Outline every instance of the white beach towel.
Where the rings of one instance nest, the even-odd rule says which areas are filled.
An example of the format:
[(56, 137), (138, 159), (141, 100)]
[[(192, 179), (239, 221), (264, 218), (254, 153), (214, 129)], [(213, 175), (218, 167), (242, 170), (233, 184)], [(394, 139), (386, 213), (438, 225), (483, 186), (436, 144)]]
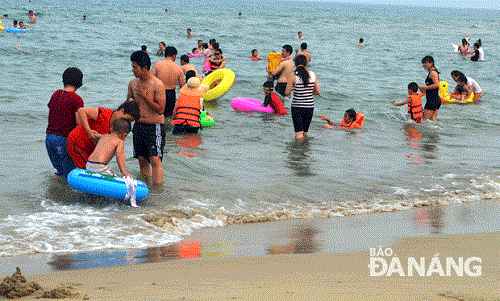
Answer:
[(132, 177), (128, 176), (124, 177), (123, 178), (127, 186), (127, 192), (125, 196), (125, 200), (130, 199), (130, 203), (132, 207), (138, 207), (136, 203), (136, 188), (135, 188), (137, 185), (133, 179)]

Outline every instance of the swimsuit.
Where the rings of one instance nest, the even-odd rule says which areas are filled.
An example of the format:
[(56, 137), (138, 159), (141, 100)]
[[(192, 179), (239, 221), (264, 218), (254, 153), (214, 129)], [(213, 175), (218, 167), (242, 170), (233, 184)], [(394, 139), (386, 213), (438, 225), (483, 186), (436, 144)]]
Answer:
[(165, 108), (164, 112), (164, 116), (167, 117), (171, 115), (172, 115), (174, 107), (175, 107), (176, 99), (176, 93), (175, 89), (167, 90), (169, 89), (165, 90), (166, 100)]
[(107, 164), (99, 162), (92, 161), (88, 160), (86, 164), (86, 169), (92, 171), (109, 175), (114, 176), (116, 176), (116, 173), (107, 166)]
[[(426, 103), (424, 109), (434, 111), (440, 110), (439, 109), (441, 105), (441, 101), (438, 94), (439, 94), (438, 88), (427, 90), (426, 91)], [(434, 82), (430, 77), (429, 74), (425, 80), (425, 84), (428, 86), (433, 84)]]
[(133, 136), (134, 158), (143, 157), (149, 160), (150, 157), (159, 157), (161, 160), (163, 156), (163, 149), (165, 145), (165, 124), (156, 124), (142, 123), (136, 121), (132, 130)]

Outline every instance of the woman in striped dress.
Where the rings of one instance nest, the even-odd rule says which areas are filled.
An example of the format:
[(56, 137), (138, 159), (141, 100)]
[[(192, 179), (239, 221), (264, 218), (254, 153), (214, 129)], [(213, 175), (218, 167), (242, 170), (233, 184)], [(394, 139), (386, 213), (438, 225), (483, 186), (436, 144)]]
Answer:
[(312, 119), (314, 108), (314, 102), (313, 95), (320, 95), (320, 90), (315, 73), (306, 69), (307, 63), (307, 58), (303, 55), (298, 55), (295, 60), (295, 64), (296, 68), (294, 72), (295, 76), (291, 77), (287, 84), (285, 94), (288, 95), (293, 91), (291, 109), (294, 128), (296, 139), (302, 139), (303, 137), (308, 135), (308, 130)]

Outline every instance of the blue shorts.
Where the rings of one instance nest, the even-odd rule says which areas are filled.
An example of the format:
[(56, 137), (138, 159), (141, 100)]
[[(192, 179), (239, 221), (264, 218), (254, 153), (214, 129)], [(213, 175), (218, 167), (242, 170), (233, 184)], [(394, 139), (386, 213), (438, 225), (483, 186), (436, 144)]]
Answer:
[(46, 147), (49, 158), (54, 168), (58, 171), (54, 174), (66, 177), (70, 171), (76, 167), (73, 161), (69, 155), (67, 151), (66, 142), (67, 144), (67, 137), (65, 137), (50, 133), (46, 133)]

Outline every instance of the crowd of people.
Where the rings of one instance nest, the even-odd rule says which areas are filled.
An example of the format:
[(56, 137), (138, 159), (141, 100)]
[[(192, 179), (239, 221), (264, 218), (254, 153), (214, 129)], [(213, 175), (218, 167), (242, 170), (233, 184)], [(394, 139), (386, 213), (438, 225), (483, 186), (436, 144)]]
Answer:
[[(202, 76), (226, 66), (226, 62), (219, 44), (214, 38), (207, 43), (200, 40), (191, 52), (180, 56), (180, 65), (176, 64), (177, 49), (160, 41), (155, 54), (164, 58), (153, 65), (145, 45), (138, 51), (133, 52), (130, 58), (134, 77), (128, 85), (126, 101), (116, 109), (84, 107), (83, 100), (74, 92), (82, 86), (83, 73), (78, 69), (73, 67), (66, 70), (63, 75), (63, 89), (55, 91), (49, 102), (49, 120), (46, 132), (46, 148), (57, 175), (65, 177), (75, 167), (116, 175), (108, 166), (112, 158), (116, 158), (122, 176), (130, 176), (125, 167), (124, 141), (129, 132), (133, 133), (134, 157), (138, 159), (141, 174), (146, 181), (151, 180), (154, 185), (162, 186), (163, 180), (162, 162), (166, 131), (165, 122), (172, 122), (172, 134), (197, 133), (200, 127), (199, 116), (204, 107), (202, 96), (210, 88), (201, 83)], [(283, 102), (284, 97), (291, 95), (291, 114), (296, 140), (307, 138), (314, 111), (314, 95), (320, 95), (320, 88), (316, 74), (309, 67), (311, 59), (307, 43), (302, 43), (293, 56), (293, 47), (288, 44), (282, 46), (280, 64), (273, 70), (267, 65), (267, 78), (263, 85), (265, 97), (262, 106), (272, 106), (276, 114), (284, 115), (288, 113)], [(391, 103), (396, 106), (407, 105), (409, 118), (417, 123), (426, 120), (436, 121), (441, 103), (439, 92), (439, 74), (432, 56), (425, 56), (422, 60), (422, 67), (429, 72), (422, 86), (412, 81), (408, 86), (408, 98), (404, 101)], [(474, 100), (479, 100), (483, 92), (475, 80), (467, 77), (460, 71), (454, 70), (450, 73), (457, 85), (452, 93), (453, 97), (462, 100), (474, 93)], [(336, 124), (321, 114), (320, 119), (326, 121), (325, 128), (355, 129), (363, 127), (364, 115), (352, 109), (347, 109), (340, 123)], [(199, 73), (189, 60), (194, 56), (204, 56), (204, 73)], [(250, 59), (254, 61), (266, 59), (258, 56), (258, 50), (253, 48)], [(471, 56), (481, 56), (479, 39)], [(460, 50), (465, 55), (467, 43), (462, 43)], [(194, 36), (189, 28), (186, 33), (189, 39)], [(364, 40), (360, 39), (358, 46), (364, 46)], [(424, 94), (427, 99), (424, 107), (422, 101)], [(302, 32), (298, 32), (298, 39), (303, 39)], [(180, 93), (176, 95), (177, 86)]]

